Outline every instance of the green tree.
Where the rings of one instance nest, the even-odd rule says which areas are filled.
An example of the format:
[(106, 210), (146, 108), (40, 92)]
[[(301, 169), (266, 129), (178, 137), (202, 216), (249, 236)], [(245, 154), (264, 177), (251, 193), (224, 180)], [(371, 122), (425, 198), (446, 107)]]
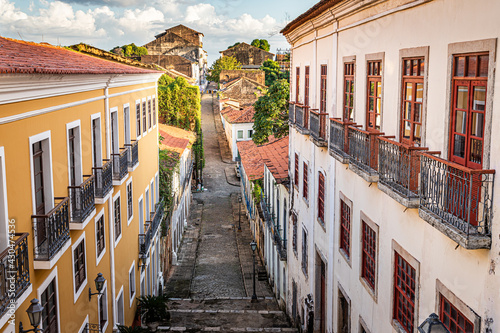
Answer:
[(112, 49), (111, 48), (111, 52), (127, 57), (138, 56), (147, 55), (148, 53), (147, 49), (144, 47), (137, 46), (133, 43), (125, 45), (124, 45), (120, 47), (116, 47)]
[(281, 79), (285, 79), (287, 78), (284, 72), (281, 72), (280, 68), (279, 63), (273, 60), (266, 60), (260, 68), (261, 71), (262, 69), (265, 73), (265, 82), (266, 86), (271, 86), (276, 80)]
[(238, 45), (242, 43), (240, 42), (236, 42), (236, 43), (228, 47), (228, 49), (229, 49)]
[(281, 79), (274, 82), (267, 90), (264, 95), (257, 100), (254, 105), (255, 110), (252, 140), (257, 144), (262, 144), (268, 142), (268, 136), (273, 135), (278, 138), (288, 135), (289, 126), (288, 125), (288, 109), (289, 91), (290, 87), (288, 81)]
[(270, 48), (270, 45), (268, 41), (264, 39), (254, 39), (251, 43), (252, 46), (257, 47), (268, 52), (269, 52)]
[(222, 70), (228, 70), (241, 69), (241, 63), (234, 57), (220, 57), (213, 63), (209, 69), (209, 75), (207, 75), (207, 80), (215, 82), (220, 83), (220, 74)]

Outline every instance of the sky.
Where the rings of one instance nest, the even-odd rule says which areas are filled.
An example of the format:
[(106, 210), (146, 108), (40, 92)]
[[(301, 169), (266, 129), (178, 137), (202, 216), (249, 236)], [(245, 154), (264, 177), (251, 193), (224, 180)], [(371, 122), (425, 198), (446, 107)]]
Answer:
[(131, 43), (142, 45), (154, 40), (154, 36), (169, 28), (179, 24), (183, 24), (204, 34), (204, 48), (208, 53), (209, 65), (219, 57), (219, 52), (237, 42), (250, 42), (256, 38), (269, 40), (271, 47), (271, 52), (275, 53), (276, 49), (289, 47), (286, 40), (279, 32), (286, 24), (315, 4), (316, 0), (152, 0), (0, 0), (0, 36), (37, 42), (47, 42), (54, 45), (72, 45), (82, 42), (105, 50)]

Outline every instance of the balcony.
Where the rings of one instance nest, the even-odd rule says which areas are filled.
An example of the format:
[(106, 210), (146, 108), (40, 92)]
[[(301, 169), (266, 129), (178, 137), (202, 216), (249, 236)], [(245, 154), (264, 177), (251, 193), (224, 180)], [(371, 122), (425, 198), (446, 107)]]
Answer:
[(140, 258), (147, 258), (152, 239), (153, 239), (161, 223), (164, 213), (164, 205), (163, 201), (156, 204), (155, 211), (150, 214), (150, 221), (146, 221), (145, 226), (145, 230), (144, 234), (139, 234), (139, 250)]
[(104, 160), (104, 165), (100, 167), (94, 167), (93, 171), (95, 178), (95, 199), (97, 204), (102, 204), (105, 202), (106, 196), (112, 191), (113, 181), (112, 164), (110, 160)]
[(70, 245), (69, 224), (70, 217), (69, 210), (69, 197), (63, 198), (54, 198), (60, 202), (50, 211), (44, 215), (32, 215), (34, 238), (34, 269), (51, 269), (62, 254)]
[(94, 189), (95, 181), (94, 183), (95, 178), (94, 175), (87, 175), (83, 178), (87, 178), (83, 183), (78, 186), (70, 186), (68, 187), (71, 206), (71, 220), (70, 227), (73, 231), (73, 229), (82, 230), (88, 221), (86, 221), (87, 219), (95, 209), (95, 187)]
[(295, 124), (297, 125), (297, 129), (301, 134), (308, 135), (309, 133), (309, 106), (305, 106), (297, 104), (295, 106)]
[(274, 242), (276, 246), (277, 250), (277, 252), (281, 261), (286, 261), (287, 259), (287, 243), (286, 239), (283, 239), (281, 234), (278, 229), (273, 229), (274, 237)]
[(270, 210), (270, 206), (267, 202), (266, 196), (262, 193), (260, 204), (264, 219), (266, 221), (268, 229), (272, 235), (273, 239), (273, 242), (276, 246), (277, 252), (279, 256), (281, 261), (286, 261), (287, 259), (286, 239), (283, 239), (278, 227), (275, 222), (274, 215)]
[(421, 166), (420, 203), (419, 216), (466, 249), (491, 249), (491, 230), (493, 205), (492, 201), (494, 177), (495, 170), (474, 170), (440, 158), (427, 153), (421, 153)]
[(138, 150), (139, 144), (138, 146), (139, 141), (133, 139), (131, 144), (125, 144), (125, 147), (129, 148), (128, 149), (128, 171), (131, 172), (135, 170), (139, 163), (139, 154)]
[(378, 136), (379, 147), (379, 167), (378, 171), (379, 175), (379, 189), (390, 196), (404, 206), (408, 208), (418, 208), (420, 203), (419, 194), (420, 162), (421, 153), (428, 150), (427, 148), (409, 146), (392, 140), (391, 138)]
[(349, 164), (350, 169), (368, 182), (377, 182), (379, 177), (377, 172), (378, 166), (378, 146), (377, 137), (384, 134), (380, 132), (370, 132), (359, 129), (360, 125), (353, 125), (348, 127), (349, 139), (349, 153), (350, 157)]
[(351, 122), (345, 122), (337, 118), (330, 118), (330, 130), (329, 151), (330, 155), (336, 159), (340, 162), (344, 164), (348, 163), (350, 158), (349, 154), (349, 146), (348, 127), (355, 124)]
[(84, 329), (83, 333), (102, 333), (101, 330), (101, 328), (99, 324), (93, 324), (87, 323)]
[(328, 113), (321, 113), (311, 110), (309, 114), (310, 118), (309, 117), (310, 133), (314, 143), (319, 147), (324, 147), (328, 146), (326, 134), (326, 126), (328, 117)]
[(295, 102), (289, 102), (289, 123), (290, 125), (294, 125), (295, 123)]
[(113, 167), (112, 166), (113, 172), (113, 185), (121, 185), (125, 179), (125, 178), (128, 173), (129, 148), (120, 148), (121, 151), (120, 154), (111, 154), (112, 161)]
[(28, 248), (28, 233), (16, 233), (14, 239), (11, 239), (14, 243), (6, 249), (0, 254), (0, 316), (3, 316), (9, 309), (11, 299), (15, 299), (22, 302), (21, 295), (30, 287), (29, 261)]

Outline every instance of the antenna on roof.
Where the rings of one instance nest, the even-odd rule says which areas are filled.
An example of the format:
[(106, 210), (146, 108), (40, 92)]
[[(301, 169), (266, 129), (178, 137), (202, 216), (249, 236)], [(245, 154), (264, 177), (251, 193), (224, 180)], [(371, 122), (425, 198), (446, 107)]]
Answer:
[(20, 39), (24, 41), (24, 39), (21, 34), (20, 32), (17, 32), (20, 37)]

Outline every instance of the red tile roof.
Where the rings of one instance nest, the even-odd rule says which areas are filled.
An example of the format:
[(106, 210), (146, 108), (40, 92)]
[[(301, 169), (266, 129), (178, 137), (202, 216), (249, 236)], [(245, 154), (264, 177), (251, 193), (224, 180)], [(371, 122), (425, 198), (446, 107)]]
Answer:
[(174, 151), (182, 154), (186, 148), (190, 148), (190, 147), (197, 137), (192, 132), (171, 126), (163, 124), (159, 124), (159, 133), (163, 139), (161, 140), (160, 145), (160, 149)]
[(43, 74), (133, 74), (162, 73), (159, 71), (135, 67), (120, 63), (106, 60), (96, 57), (69, 50), (62, 47), (58, 47), (47, 44), (41, 44), (0, 37), (0, 74), (10, 73)]
[(286, 35), (301, 25), (322, 13), (328, 9), (341, 2), (345, 0), (322, 0), (318, 2), (308, 10), (296, 18), (285, 26), (280, 32), (281, 34)]
[(259, 152), (258, 146), (251, 140), (249, 141), (238, 141), (237, 144), (238, 151), (240, 155), (242, 165), (249, 180), (262, 179), (264, 174), (264, 164)]
[(221, 113), (226, 119), (229, 123), (252, 123), (255, 112), (255, 110), (253, 106), (249, 106), (242, 109), (236, 109), (231, 107), (227, 107), (222, 110)]

